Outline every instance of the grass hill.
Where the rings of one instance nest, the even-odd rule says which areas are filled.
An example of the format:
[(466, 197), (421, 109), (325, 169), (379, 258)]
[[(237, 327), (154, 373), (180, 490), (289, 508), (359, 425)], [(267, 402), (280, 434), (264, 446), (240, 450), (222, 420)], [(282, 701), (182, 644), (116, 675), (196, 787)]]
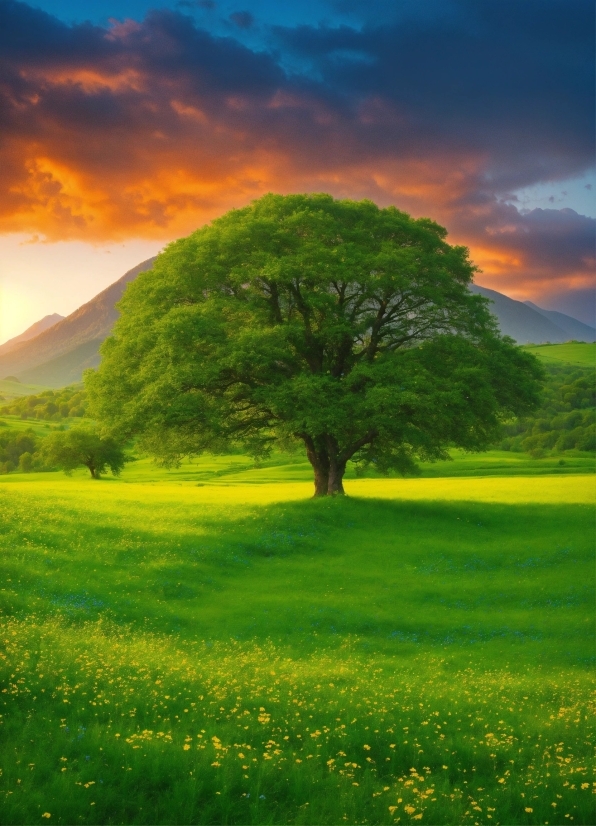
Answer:
[(177, 471), (160, 470), (143, 461), (130, 464), (120, 480), (90, 481), (77, 472), (70, 480), (58, 474), (8, 475), (0, 480), (3, 518), (0, 605), (2, 639), (0, 712), (3, 737), (0, 820), (7, 823), (266, 823), (330, 824), (345, 823), (593, 823), (588, 770), (595, 734), (589, 703), (594, 651), (592, 624), (594, 585), (592, 522), (595, 489), (584, 474), (533, 476), (529, 459), (524, 476), (398, 480), (350, 479), (347, 499), (311, 500), (311, 482), (300, 481), (300, 463), (250, 470), (242, 457), (206, 457)]
[(596, 345), (580, 342), (569, 342), (565, 344), (528, 346), (530, 347), (525, 348), (546, 363), (555, 364), (569, 364), (583, 367), (592, 368), (596, 366)]
[(36, 394), (46, 389), (46, 385), (28, 384), (9, 378), (0, 380), (0, 395), (2, 401), (7, 401), (24, 396)]

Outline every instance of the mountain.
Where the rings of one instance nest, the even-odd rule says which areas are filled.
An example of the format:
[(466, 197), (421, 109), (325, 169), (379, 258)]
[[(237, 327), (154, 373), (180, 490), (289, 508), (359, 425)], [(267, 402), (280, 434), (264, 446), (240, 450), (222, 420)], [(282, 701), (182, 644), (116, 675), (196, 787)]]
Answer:
[(23, 381), (54, 387), (59, 387), (81, 380), (83, 369), (97, 365), (99, 361), (98, 347), (109, 334), (118, 314), (115, 304), (119, 301), (127, 284), (142, 272), (151, 268), (155, 258), (150, 258), (130, 270), (117, 281), (67, 317), (32, 338), (22, 340), (7, 352), (0, 352), (0, 376), (13, 374)]
[[(473, 284), (470, 289), (474, 293), (479, 294), (489, 299), (492, 303), (490, 307), (491, 312), (496, 316), (501, 332), (513, 338), (518, 344), (562, 343), (576, 337), (570, 334), (559, 325), (543, 314), (550, 311), (538, 311), (526, 303), (514, 300), (496, 291)], [(591, 338), (587, 339), (582, 336), (582, 340), (593, 340), (594, 331), (591, 331)], [(582, 325), (590, 330), (587, 325)], [(581, 325), (577, 320), (576, 324)]]
[(76, 383), (81, 381), (83, 371), (90, 367), (98, 367), (100, 360), (99, 348), (105, 337), (99, 337), (82, 343), (62, 355), (19, 373), (22, 381), (28, 384), (48, 386), (57, 388)]
[(32, 325), (19, 335), (10, 339), (0, 346), (0, 355), (7, 353), (14, 349), (19, 343), (34, 338), (47, 329), (53, 326), (64, 318), (61, 314), (54, 313), (46, 316)]
[[(143, 272), (151, 268), (155, 258), (151, 258), (130, 270), (121, 278), (86, 304), (67, 317), (29, 337), (35, 325), (0, 348), (0, 375), (14, 375), (24, 383), (60, 387), (81, 380), (84, 368), (97, 366), (100, 360), (99, 346), (110, 333), (118, 314), (115, 305), (121, 297), (127, 284)], [(491, 311), (496, 317), (501, 331), (519, 343), (560, 343), (573, 339), (592, 341), (596, 340), (596, 330), (562, 313), (544, 310), (535, 305), (514, 300), (496, 291), (473, 284), (470, 290), (491, 300)], [(37, 325), (45, 323), (43, 318)]]
[(568, 334), (568, 338), (581, 341), (592, 342), (596, 341), (596, 329), (587, 324), (565, 314), (557, 311), (549, 311), (539, 307), (530, 301), (523, 302), (543, 316), (554, 323), (558, 327)]

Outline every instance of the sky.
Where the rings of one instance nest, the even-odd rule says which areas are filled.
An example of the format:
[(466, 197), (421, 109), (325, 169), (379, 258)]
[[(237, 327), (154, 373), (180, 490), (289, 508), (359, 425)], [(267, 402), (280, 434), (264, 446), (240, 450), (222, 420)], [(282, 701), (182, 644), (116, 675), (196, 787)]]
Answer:
[(594, 294), (594, 245), (596, 221), (594, 142), (594, 9), (591, 0), (303, 0), (282, 4), (273, 0), (41, 0), (35, 3), (0, 1), (0, 343), (52, 311), (66, 315), (169, 242), (267, 192), (329, 192), (338, 198), (371, 199), (381, 206), (394, 205), (416, 217), (429, 216), (447, 228), (451, 243), (465, 244), (478, 268), (477, 283), (596, 324)]

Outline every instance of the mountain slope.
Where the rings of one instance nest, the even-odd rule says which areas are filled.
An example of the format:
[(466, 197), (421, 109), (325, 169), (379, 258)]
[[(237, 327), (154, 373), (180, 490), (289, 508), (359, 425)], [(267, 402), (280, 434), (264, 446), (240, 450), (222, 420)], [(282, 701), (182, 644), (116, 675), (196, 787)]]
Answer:
[(109, 334), (118, 314), (115, 304), (119, 301), (127, 284), (142, 272), (151, 268), (155, 258), (151, 258), (134, 267), (118, 280), (74, 312), (34, 338), (20, 342), (8, 352), (0, 354), (0, 375), (15, 374), (18, 378), (34, 375), (39, 382), (49, 386), (58, 387), (81, 379), (82, 371), (85, 367), (94, 366), (99, 362), (99, 357), (94, 359), (100, 344)]
[(563, 343), (569, 340), (570, 335), (551, 320), (524, 303), (510, 298), (496, 291), (473, 284), (470, 289), (473, 293), (481, 295), (491, 300), (490, 310), (496, 316), (501, 332), (511, 337), (519, 344), (536, 343)]
[(561, 329), (568, 334), (568, 338), (580, 341), (591, 342), (596, 341), (596, 331), (593, 327), (563, 313), (556, 311), (545, 310), (539, 307), (532, 302), (526, 300), (525, 304), (552, 322)]
[(54, 313), (46, 316), (32, 325), (19, 335), (12, 338), (0, 345), (0, 355), (10, 352), (20, 343), (34, 338), (60, 321), (64, 319), (64, 316)]
[[(155, 258), (151, 258), (128, 271), (124, 276), (73, 313), (34, 337), (23, 340), (28, 331), (6, 352), (0, 347), (0, 376), (14, 374), (22, 381), (54, 387), (59, 387), (81, 380), (83, 369), (99, 365), (99, 345), (110, 333), (118, 314), (115, 305), (121, 297), (127, 284), (142, 272), (151, 268)], [(536, 306), (514, 300), (496, 291), (473, 284), (471, 291), (491, 299), (491, 311), (496, 317), (501, 331), (519, 343), (564, 343), (573, 338), (592, 341), (596, 338), (596, 332), (589, 326), (561, 313), (543, 310)]]
[(99, 348), (106, 337), (100, 337), (83, 343), (66, 353), (35, 367), (22, 371), (19, 375), (22, 381), (31, 384), (44, 384), (45, 386), (58, 388), (81, 381), (83, 371), (90, 367), (98, 367), (100, 360)]

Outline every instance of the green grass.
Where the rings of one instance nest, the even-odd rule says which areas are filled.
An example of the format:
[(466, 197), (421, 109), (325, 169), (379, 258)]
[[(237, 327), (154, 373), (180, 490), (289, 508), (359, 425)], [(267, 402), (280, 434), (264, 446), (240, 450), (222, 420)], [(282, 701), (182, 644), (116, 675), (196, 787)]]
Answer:
[[(156, 467), (150, 459), (144, 458), (137, 459), (127, 466), (121, 480), (128, 483), (151, 483), (174, 482), (228, 485), (274, 484), (296, 482), (312, 483), (312, 467), (300, 453), (293, 455), (275, 453), (267, 460), (255, 465), (254, 459), (240, 454), (236, 455), (202, 457), (197, 460), (183, 461), (179, 467), (168, 470)], [(571, 474), (590, 474), (596, 471), (596, 461), (593, 453), (569, 452), (562, 458), (557, 456), (532, 459), (528, 454), (494, 450), (479, 454), (467, 454), (459, 450), (452, 450), (452, 460), (421, 464), (421, 478), (471, 477), (498, 476), (502, 477)], [(349, 465), (345, 478), (349, 483), (357, 478), (353, 466)], [(385, 478), (369, 469), (364, 478), (381, 480)], [(4, 481), (17, 480), (17, 475), (12, 475)], [(83, 478), (87, 471), (81, 471), (79, 475)]]
[(0, 821), (6, 823), (454, 823), (594, 823), (588, 775), (595, 733), (589, 704), (593, 662), (593, 482), (580, 471), (531, 476), (543, 461), (525, 460), (525, 475), (507, 475), (509, 455), (493, 454), (481, 479), (479, 457), (456, 456), (452, 478), (349, 479), (347, 499), (310, 500), (311, 488), (299, 459), (255, 469), (241, 456), (207, 458), (169, 473), (140, 460), (127, 467), (122, 479), (95, 482), (78, 473), (69, 479), (57, 474), (8, 475), (0, 482), (2, 589), (0, 593), (2, 658)]
[(23, 419), (19, 416), (9, 415), (0, 416), (0, 428), (16, 431), (21, 431), (32, 430), (37, 436), (45, 436), (53, 429), (60, 426), (71, 427), (82, 423), (87, 424), (91, 423), (90, 419), (78, 417), (67, 418), (62, 418), (57, 421), (50, 421), (37, 419), (33, 418)]
[(0, 395), (5, 401), (9, 401), (14, 398), (30, 395), (34, 395), (48, 389), (47, 386), (28, 384), (2, 379), (0, 382)]
[(548, 363), (562, 363), (592, 367), (596, 365), (596, 343), (568, 343), (564, 344), (528, 345), (523, 348), (535, 355), (542, 360)]
[(19, 418), (11, 416), (4, 416), (0, 418), (0, 426), (3, 432), (10, 431), (21, 431), (32, 430), (38, 436), (45, 436), (50, 432), (50, 428), (56, 424), (33, 419), (23, 420)]

